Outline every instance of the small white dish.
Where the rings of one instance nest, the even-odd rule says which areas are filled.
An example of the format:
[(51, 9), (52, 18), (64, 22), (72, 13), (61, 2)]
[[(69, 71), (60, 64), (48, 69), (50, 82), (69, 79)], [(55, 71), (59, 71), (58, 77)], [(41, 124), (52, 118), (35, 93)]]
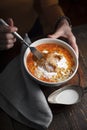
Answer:
[(55, 91), (48, 96), (48, 102), (52, 104), (57, 104), (70, 105), (78, 103), (80, 100), (81, 102), (81, 99), (86, 91), (87, 91), (87, 87), (85, 90), (85, 88), (83, 89), (82, 87), (75, 85), (67, 85)]

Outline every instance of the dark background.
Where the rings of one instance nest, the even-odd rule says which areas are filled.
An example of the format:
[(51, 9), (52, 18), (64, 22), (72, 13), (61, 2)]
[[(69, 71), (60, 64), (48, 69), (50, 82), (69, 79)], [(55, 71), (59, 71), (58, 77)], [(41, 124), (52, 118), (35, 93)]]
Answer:
[(64, 11), (66, 16), (68, 16), (71, 20), (73, 26), (75, 26), (83, 24), (87, 24), (87, 0), (58, 0), (61, 2), (59, 2), (61, 6)]

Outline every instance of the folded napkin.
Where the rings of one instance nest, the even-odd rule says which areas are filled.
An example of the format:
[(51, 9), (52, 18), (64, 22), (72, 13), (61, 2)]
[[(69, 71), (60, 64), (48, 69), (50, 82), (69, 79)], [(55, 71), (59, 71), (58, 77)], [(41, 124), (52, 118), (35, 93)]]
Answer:
[(13, 118), (18, 121), (30, 127), (34, 127), (33, 128), (42, 130), (43, 129), (48, 128), (52, 120), (52, 113), (47, 102), (45, 97), (38, 84), (29, 78), (28, 74), (27, 73), (24, 68), (23, 63), (23, 55), (26, 48), (27, 47), (23, 46), (21, 55), (20, 55), (15, 58), (9, 63), (5, 69), (0, 75), (0, 107)]

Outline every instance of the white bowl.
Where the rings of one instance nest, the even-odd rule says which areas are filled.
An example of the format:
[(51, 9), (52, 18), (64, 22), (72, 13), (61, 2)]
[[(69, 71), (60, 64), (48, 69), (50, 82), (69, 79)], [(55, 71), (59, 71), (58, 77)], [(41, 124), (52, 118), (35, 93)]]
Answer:
[(47, 86), (54, 86), (52, 87), (57, 86), (58, 86), (67, 82), (71, 79), (73, 78), (77, 71), (78, 67), (78, 59), (76, 54), (73, 48), (67, 43), (63, 41), (58, 39), (48, 38), (42, 38), (44, 39), (40, 39), (32, 43), (32, 44), (30, 45), (35, 47), (41, 44), (48, 43), (48, 44), (51, 43), (55, 43), (59, 45), (61, 45), (70, 52), (72, 56), (75, 63), (74, 70), (72, 74), (66, 79), (62, 81), (54, 82), (49, 82), (43, 81), (39, 79), (30, 73), (27, 67), (26, 61), (28, 54), (29, 56), (30, 50), (31, 49), (27, 48), (24, 54), (24, 58), (23, 56), (24, 60), (23, 58), (24, 62), (23, 60), (25, 68), (28, 74), (36, 81), (37, 81), (37, 83)]

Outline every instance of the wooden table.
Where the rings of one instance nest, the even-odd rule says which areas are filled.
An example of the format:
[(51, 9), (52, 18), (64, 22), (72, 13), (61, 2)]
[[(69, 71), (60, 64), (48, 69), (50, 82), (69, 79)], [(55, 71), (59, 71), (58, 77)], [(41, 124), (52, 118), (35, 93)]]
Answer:
[[(52, 110), (53, 114), (53, 120), (48, 130), (87, 130), (87, 94), (86, 92), (82, 99), (78, 104), (70, 105), (72, 106), (57, 105), (53, 105), (49, 104)], [(77, 74), (75, 75), (73, 79), (68, 82), (67, 84), (74, 84), (79, 85), (83, 87), (87, 86), (87, 25), (83, 25), (81, 26), (75, 27), (73, 30), (73, 32), (75, 35), (77, 39), (77, 42), (79, 49), (80, 54), (79, 59), (79, 66)], [(35, 130), (33, 129), (28, 127), (18, 122), (11, 118), (1, 109), (0, 110), (0, 130)], [(0, 61), (1, 59), (0, 66), (0, 73), (9, 62), (10, 61), (11, 61), (14, 56), (17, 55), (20, 49), (18, 48), (17, 50), (17, 48), (4, 52), (6, 51), (0, 52)], [(46, 97), (51, 91), (54, 91), (54, 89), (46, 88), (46, 90), (44, 91), (44, 87), (42, 85), (42, 88), (45, 93)], [(16, 49), (16, 53), (15, 51)]]

